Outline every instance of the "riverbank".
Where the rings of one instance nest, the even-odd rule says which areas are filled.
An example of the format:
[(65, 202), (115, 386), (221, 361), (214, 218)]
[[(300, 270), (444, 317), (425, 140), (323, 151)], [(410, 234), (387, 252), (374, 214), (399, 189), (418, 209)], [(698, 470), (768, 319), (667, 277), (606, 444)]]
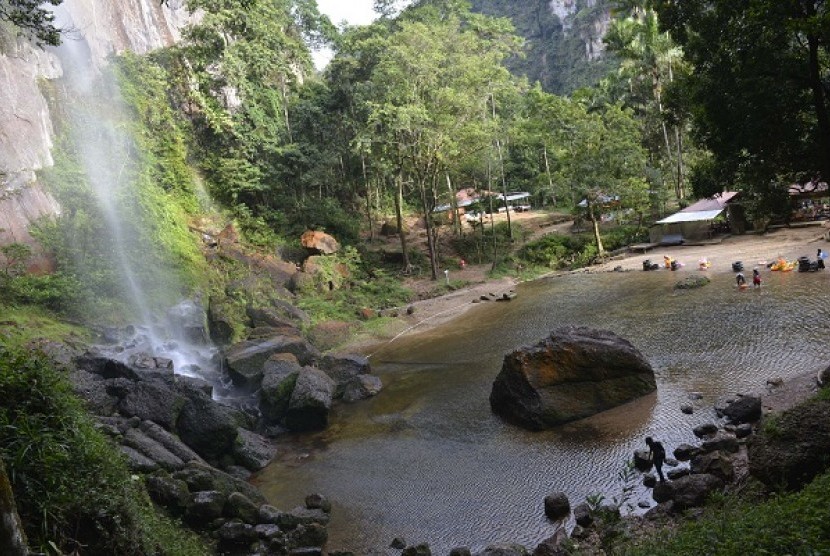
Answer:
[[(703, 274), (698, 268), (698, 261), (704, 257), (712, 264), (706, 274), (732, 273), (732, 261), (742, 261), (747, 273), (754, 267), (765, 268), (766, 264), (782, 257), (788, 260), (795, 260), (801, 256), (815, 257), (817, 248), (828, 250), (830, 245), (824, 238), (828, 222), (822, 225), (777, 229), (765, 234), (749, 234), (729, 237), (702, 245), (686, 245), (655, 248), (646, 253), (628, 253), (597, 265), (572, 271), (548, 273), (540, 277), (585, 273), (620, 271), (642, 271), (642, 262), (647, 259), (662, 264), (665, 255), (684, 264), (677, 272), (680, 278), (686, 273)], [(336, 351), (356, 351), (370, 355), (380, 347), (406, 335), (423, 332), (459, 317), (472, 308), (484, 296), (497, 297), (514, 289), (522, 280), (518, 277), (487, 278), (490, 265), (467, 265), (465, 269), (451, 270), (450, 277), (454, 280), (464, 280), (471, 284), (447, 294), (411, 303), (406, 311), (351, 339)], [(407, 285), (418, 291), (426, 291), (433, 282), (426, 278), (418, 280), (410, 279)]]

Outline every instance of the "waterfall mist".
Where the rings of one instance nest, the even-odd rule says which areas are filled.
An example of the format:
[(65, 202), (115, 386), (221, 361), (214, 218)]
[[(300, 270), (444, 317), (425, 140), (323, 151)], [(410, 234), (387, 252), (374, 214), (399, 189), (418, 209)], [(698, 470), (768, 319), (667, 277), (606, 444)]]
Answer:
[(63, 5), (54, 9), (57, 24), (65, 30), (63, 44), (54, 51), (62, 64), (64, 75), (56, 91), (63, 120), (60, 147), (71, 161), (65, 165), (70, 168), (56, 179), (65, 219), (70, 219), (61, 229), (68, 247), (63, 261), (80, 281), (85, 300), (92, 308), (88, 313), (95, 321), (122, 326), (108, 337), (119, 345), (112, 355), (127, 362), (171, 360), (175, 373), (201, 377), (217, 383), (219, 375), (216, 351), (206, 333), (205, 313), (198, 299), (182, 299), (187, 295), (176, 266), (159, 237), (159, 218), (148, 199), (147, 188), (156, 187), (147, 169), (149, 165), (131, 133), (136, 133), (134, 119), (121, 98), (118, 81), (110, 68), (96, 66), (83, 34), (76, 31), (69, 12)]

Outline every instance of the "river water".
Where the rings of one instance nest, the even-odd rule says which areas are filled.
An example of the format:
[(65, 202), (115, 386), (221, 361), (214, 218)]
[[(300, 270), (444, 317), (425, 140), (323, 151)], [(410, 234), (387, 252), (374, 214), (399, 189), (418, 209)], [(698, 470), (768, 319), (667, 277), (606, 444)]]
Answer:
[[(694, 443), (693, 426), (717, 419), (712, 407), (717, 398), (737, 392), (762, 391), (768, 378), (788, 377), (825, 366), (830, 355), (828, 309), (830, 274), (765, 272), (762, 290), (736, 291), (732, 274), (711, 274), (712, 283), (697, 290), (673, 290), (676, 281), (698, 270), (568, 275), (521, 285), (513, 302), (477, 305), (452, 322), (419, 335), (403, 337), (372, 354), (373, 371), (383, 379), (385, 389), (376, 398), (348, 406), (336, 406), (329, 429), (318, 434), (298, 436), (282, 446), (280, 456), (254, 480), (274, 504), (286, 510), (301, 504), (306, 494), (317, 491), (334, 501), (328, 548), (365, 553), (396, 553), (386, 547), (398, 535), (411, 544), (427, 542), (436, 554), (447, 554), (452, 547), (469, 546), (474, 552), (496, 542), (518, 542), (531, 548), (556, 530), (543, 514), (543, 498), (552, 491), (565, 491), (574, 505), (597, 493), (635, 512), (637, 503), (651, 498), (637, 476), (627, 481), (622, 472), (635, 449), (642, 448), (647, 434), (662, 440), (670, 453), (680, 442)], [(529, 432), (504, 423), (490, 412), (488, 396), (505, 354), (521, 345), (537, 342), (553, 329), (570, 323), (609, 329), (630, 340), (650, 360), (656, 372), (657, 392), (630, 404), (547, 432)], [(692, 416), (679, 411), (684, 402), (695, 406)], [(628, 496), (622, 493), (626, 484), (635, 486)], [(702, 393), (702, 399), (691, 401), (692, 392)]]

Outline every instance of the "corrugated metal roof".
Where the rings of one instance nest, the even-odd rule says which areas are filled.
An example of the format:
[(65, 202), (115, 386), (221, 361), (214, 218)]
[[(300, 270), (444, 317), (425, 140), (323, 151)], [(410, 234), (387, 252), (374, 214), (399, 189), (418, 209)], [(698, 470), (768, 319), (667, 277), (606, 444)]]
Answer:
[(710, 210), (687, 212), (682, 211), (671, 215), (668, 217), (656, 222), (658, 224), (668, 224), (686, 222), (692, 222), (710, 220), (718, 216), (724, 209), (723, 208), (715, 210)]
[(700, 200), (685, 208), (680, 211), (685, 213), (690, 212), (712, 211), (718, 209), (723, 210), (727, 203), (736, 196), (740, 192), (723, 192), (712, 197)]

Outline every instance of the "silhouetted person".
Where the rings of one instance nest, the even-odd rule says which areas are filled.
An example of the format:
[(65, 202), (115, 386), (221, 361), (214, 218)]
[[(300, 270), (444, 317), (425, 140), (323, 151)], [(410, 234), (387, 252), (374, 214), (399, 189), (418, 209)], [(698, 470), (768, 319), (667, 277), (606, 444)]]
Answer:
[(662, 466), (666, 458), (665, 450), (661, 442), (655, 441), (650, 437), (646, 437), (645, 441), (649, 448), (649, 456), (653, 463), (659, 478), (660, 482), (665, 482), (665, 478), (662, 471)]
[(819, 248), (817, 251), (817, 269), (824, 269), (825, 267), (824, 259), (824, 255), (822, 251), (823, 250)]

